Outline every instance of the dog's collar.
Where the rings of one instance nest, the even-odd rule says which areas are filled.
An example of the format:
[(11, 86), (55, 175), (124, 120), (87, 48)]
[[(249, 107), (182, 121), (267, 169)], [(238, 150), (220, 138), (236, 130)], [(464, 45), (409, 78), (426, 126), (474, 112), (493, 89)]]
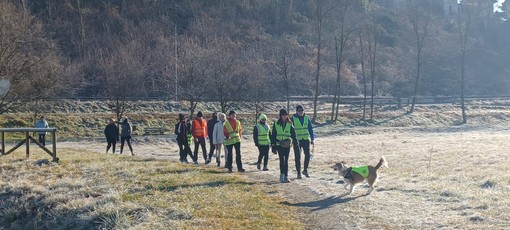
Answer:
[(349, 167), (347, 171), (346, 169), (347, 172), (342, 172), (344, 178), (351, 178), (352, 176), (352, 167)]

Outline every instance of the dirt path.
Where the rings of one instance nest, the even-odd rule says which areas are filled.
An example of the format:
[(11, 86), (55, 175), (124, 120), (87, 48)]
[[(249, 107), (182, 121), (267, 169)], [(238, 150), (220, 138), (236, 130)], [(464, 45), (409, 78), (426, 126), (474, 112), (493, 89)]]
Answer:
[[(245, 140), (242, 149), (243, 162), (244, 167), (247, 171), (241, 175), (267, 186), (269, 190), (280, 195), (285, 200), (284, 204), (298, 208), (301, 212), (303, 221), (306, 225), (307, 229), (334, 229), (352, 227), (356, 227), (356, 224), (350, 222), (347, 215), (342, 211), (344, 203), (357, 199), (354, 197), (340, 198), (335, 194), (329, 193), (325, 193), (321, 187), (329, 187), (331, 186), (341, 188), (342, 186), (338, 185), (339, 177), (332, 171), (329, 173), (322, 172), (314, 175), (317, 167), (314, 161), (311, 162), (310, 170), (311, 178), (295, 179), (296, 172), (294, 168), (294, 157), (291, 156), (289, 162), (289, 178), (293, 181), (290, 183), (279, 183), (279, 179), (278, 159), (276, 155), (270, 154), (269, 166), (270, 171), (265, 172), (257, 170), (255, 164), (258, 153), (253, 145), (249, 140)], [(134, 140), (133, 146), (135, 153), (138, 157), (149, 157), (178, 162), (177, 146), (171, 138), (153, 137), (139, 137)], [(74, 148), (84, 148), (103, 153), (105, 147), (103, 142), (95, 140), (87, 143), (79, 142), (62, 142), (59, 146)], [(199, 152), (199, 165), (203, 166), (203, 160)], [(215, 167), (213, 163), (204, 167)], [(117, 145), (117, 153), (121, 147)]]

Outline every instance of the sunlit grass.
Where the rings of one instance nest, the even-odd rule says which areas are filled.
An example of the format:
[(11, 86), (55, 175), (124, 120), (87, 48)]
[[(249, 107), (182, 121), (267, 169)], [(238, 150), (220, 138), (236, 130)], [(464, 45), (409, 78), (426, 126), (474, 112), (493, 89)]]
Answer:
[(44, 154), (33, 154), (29, 160), (17, 160), (20, 155), (0, 157), (0, 226), (19, 229), (36, 228), (66, 229), (70, 228), (87, 229), (94, 228), (123, 229), (127, 228), (152, 229), (303, 229), (303, 224), (298, 221), (294, 208), (282, 204), (282, 198), (268, 193), (268, 188), (263, 184), (258, 184), (236, 174), (229, 174), (214, 168), (205, 168), (151, 159), (147, 159), (92, 153), (67, 149), (59, 152), (60, 162), (40, 165), (32, 164), (40, 158), (46, 158)]

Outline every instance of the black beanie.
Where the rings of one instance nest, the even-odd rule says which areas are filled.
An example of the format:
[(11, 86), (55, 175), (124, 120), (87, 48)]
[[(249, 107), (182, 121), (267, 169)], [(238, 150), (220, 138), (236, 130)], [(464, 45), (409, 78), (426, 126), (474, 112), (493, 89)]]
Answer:
[(299, 105), (296, 107), (296, 111), (303, 110), (304, 110), (304, 107), (302, 105)]
[(229, 116), (236, 113), (234, 110), (232, 110), (229, 112)]
[(183, 114), (179, 114), (178, 116), (180, 121), (184, 120), (184, 115)]
[(201, 111), (200, 111), (197, 113), (197, 117), (203, 117), (203, 115)]
[(285, 109), (281, 109), (279, 112), (280, 117), (281, 116), (284, 115), (288, 115), (288, 113)]

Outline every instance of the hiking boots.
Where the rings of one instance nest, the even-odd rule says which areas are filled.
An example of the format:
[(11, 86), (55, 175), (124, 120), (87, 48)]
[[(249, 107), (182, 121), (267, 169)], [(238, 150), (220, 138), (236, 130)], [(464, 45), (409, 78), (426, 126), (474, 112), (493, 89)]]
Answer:
[(267, 171), (270, 170), (266, 167), (268, 166), (264, 166), (263, 171)]
[(284, 174), (280, 174), (280, 182), (282, 182), (283, 184), (285, 176)]
[(261, 170), (261, 164), (259, 161), (257, 164), (257, 169), (260, 170)]
[(247, 170), (243, 169), (239, 169), (238, 172), (245, 172)]
[(305, 170), (301, 173), (306, 177), (309, 178), (309, 176), (307, 172), (307, 170)]
[(284, 176), (284, 178), (283, 182), (286, 183), (288, 183), (292, 180), (288, 179), (288, 176)]
[(206, 159), (205, 162), (206, 165), (210, 163), (211, 161), (211, 159)]
[(301, 173), (298, 172), (297, 175), (297, 179), (302, 179)]

